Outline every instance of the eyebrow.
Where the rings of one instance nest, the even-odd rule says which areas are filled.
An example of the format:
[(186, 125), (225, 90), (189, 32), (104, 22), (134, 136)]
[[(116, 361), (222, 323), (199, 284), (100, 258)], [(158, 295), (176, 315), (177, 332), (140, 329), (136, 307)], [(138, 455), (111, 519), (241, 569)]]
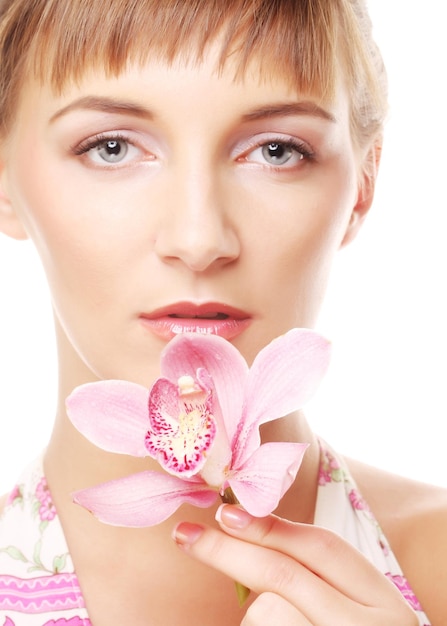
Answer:
[[(86, 96), (76, 100), (59, 110), (50, 118), (50, 124), (69, 113), (80, 110), (89, 110), (121, 115), (129, 115), (144, 119), (153, 120), (156, 116), (150, 109), (141, 106), (133, 102), (118, 100), (106, 97)], [(335, 123), (336, 119), (333, 114), (311, 101), (304, 101), (300, 102), (271, 104), (257, 108), (243, 115), (242, 122), (249, 122), (276, 117), (287, 116), (305, 115), (317, 117)]]
[(128, 115), (146, 119), (153, 119), (155, 116), (152, 111), (133, 102), (116, 100), (112, 98), (90, 96), (86, 96), (76, 100), (59, 110), (50, 118), (50, 124), (65, 115), (74, 111), (83, 110), (89, 110), (102, 112), (111, 114)]
[(333, 114), (311, 101), (304, 101), (300, 102), (284, 103), (273, 104), (258, 108), (253, 111), (248, 113), (243, 116), (243, 121), (255, 121), (266, 118), (273, 117), (304, 115), (313, 116), (327, 120), (333, 123), (337, 121)]

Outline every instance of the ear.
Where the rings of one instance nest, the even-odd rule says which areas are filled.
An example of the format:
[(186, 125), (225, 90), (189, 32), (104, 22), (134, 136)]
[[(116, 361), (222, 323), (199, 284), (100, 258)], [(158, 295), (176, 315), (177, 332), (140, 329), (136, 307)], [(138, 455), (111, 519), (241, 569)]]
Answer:
[(3, 165), (0, 162), (0, 232), (10, 237), (21, 240), (29, 238), (21, 222), (12, 205), (7, 192)]
[(356, 236), (365, 219), (372, 204), (374, 196), (376, 180), (380, 161), (382, 146), (381, 141), (376, 141), (371, 147), (366, 154), (362, 168), (358, 191), (357, 202), (353, 208), (347, 228), (340, 247), (342, 247), (351, 242)]

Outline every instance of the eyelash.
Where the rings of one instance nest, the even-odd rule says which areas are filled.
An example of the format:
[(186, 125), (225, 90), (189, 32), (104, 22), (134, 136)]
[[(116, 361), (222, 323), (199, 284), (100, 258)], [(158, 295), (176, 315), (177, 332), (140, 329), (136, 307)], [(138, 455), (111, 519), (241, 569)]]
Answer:
[(91, 150), (96, 148), (108, 141), (120, 141), (128, 143), (129, 145), (133, 145), (129, 138), (120, 133), (116, 133), (112, 135), (104, 134), (99, 134), (85, 140), (78, 144), (71, 147), (71, 150), (74, 155), (79, 156), (87, 153)]
[[(240, 159), (251, 160), (247, 157), (257, 149), (261, 149), (276, 144), (286, 149), (290, 149), (303, 158), (299, 160), (311, 162), (315, 160), (315, 152), (310, 148), (308, 144), (300, 140), (292, 138), (276, 137), (270, 137), (264, 141), (261, 141), (249, 146)], [(124, 134), (119, 132), (112, 134), (101, 133), (87, 139), (78, 144), (71, 147), (72, 153), (76, 156), (80, 156), (85, 155), (109, 141), (124, 142), (130, 146), (136, 147), (134, 143)], [(286, 164), (276, 165), (265, 162), (267, 167), (280, 171), (290, 169)], [(108, 167), (114, 167), (109, 162)], [(118, 168), (119, 163), (115, 164)]]
[[(248, 150), (245, 151), (245, 155), (250, 155), (255, 149), (266, 147), (273, 144), (277, 144), (287, 149), (290, 149), (302, 156), (302, 161), (314, 161), (316, 158), (316, 154), (308, 144), (300, 140), (292, 138), (276, 137), (272, 136), (265, 140), (261, 141), (249, 146)], [(276, 169), (287, 169), (284, 167), (279, 167)], [(276, 166), (270, 165), (271, 168)]]
[(316, 156), (314, 152), (307, 144), (300, 140), (291, 138), (286, 140), (283, 138), (273, 138), (266, 142), (261, 145), (266, 145), (276, 143), (283, 145), (284, 147), (291, 148), (300, 154), (306, 159), (312, 159)]

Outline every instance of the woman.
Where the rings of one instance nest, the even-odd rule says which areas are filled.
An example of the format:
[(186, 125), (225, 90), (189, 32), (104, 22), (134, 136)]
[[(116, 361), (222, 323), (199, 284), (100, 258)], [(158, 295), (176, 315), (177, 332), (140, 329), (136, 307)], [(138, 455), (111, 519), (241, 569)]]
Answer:
[[(386, 106), (383, 70), (363, 4), (346, 0), (293, 2), (135, 2), (37, 1), (2, 2), (2, 198), (0, 228), (8, 236), (32, 239), (40, 255), (52, 293), (59, 357), (59, 397), (54, 429), (42, 461), (29, 469), (6, 500), (2, 520), (0, 566), (5, 624), (93, 623), (166, 624), (397, 624), (442, 624), (445, 618), (441, 588), (445, 581), (443, 527), (446, 517), (446, 493), (381, 474), (356, 462), (346, 463), (317, 439), (300, 411), (265, 426), (263, 441), (295, 441), (310, 444), (296, 479), (273, 516), (256, 520), (236, 506), (215, 509), (180, 509), (169, 520), (147, 530), (105, 526), (72, 504), (71, 492), (153, 467), (152, 460), (110, 454), (91, 445), (68, 420), (64, 401), (79, 385), (105, 379), (122, 379), (149, 387), (159, 374), (160, 353), (176, 332), (211, 332), (230, 340), (249, 362), (273, 339), (294, 327), (313, 327), (335, 253), (355, 237), (372, 203)], [(254, 590), (242, 609), (235, 603), (232, 578)]]

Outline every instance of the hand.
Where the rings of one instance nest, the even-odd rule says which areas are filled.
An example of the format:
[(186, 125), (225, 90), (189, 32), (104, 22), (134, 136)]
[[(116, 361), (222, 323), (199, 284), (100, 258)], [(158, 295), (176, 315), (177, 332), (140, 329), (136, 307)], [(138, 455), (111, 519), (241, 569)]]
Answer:
[(250, 588), (258, 595), (247, 611), (241, 626), (263, 626), (277, 624), (286, 626), (418, 626), (418, 619), (394, 585), (351, 545), (334, 533), (320, 527), (289, 522), (272, 515), (265, 518), (254, 518), (236, 505), (222, 505), (216, 517), (223, 531), (184, 522), (175, 527), (174, 537), (178, 545), (192, 557), (211, 566)]

